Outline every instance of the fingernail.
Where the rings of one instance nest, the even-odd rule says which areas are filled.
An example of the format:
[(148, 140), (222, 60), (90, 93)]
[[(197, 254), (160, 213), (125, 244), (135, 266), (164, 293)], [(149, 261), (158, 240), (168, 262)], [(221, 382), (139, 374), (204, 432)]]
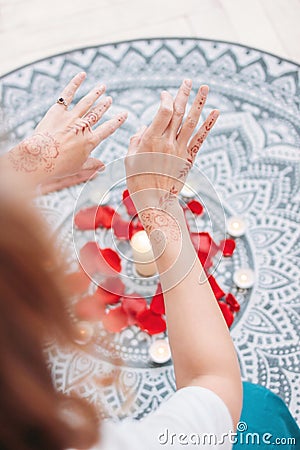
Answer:
[(77, 75), (81, 77), (79, 78), (85, 78), (86, 77), (86, 73), (85, 72), (81, 72)]
[(207, 96), (209, 89), (210, 88), (206, 85), (202, 85), (204, 86), (201, 86), (200, 91), (203, 96)]
[(186, 79), (185, 78), (184, 83), (188, 88), (191, 88), (192, 86), (192, 80), (190, 79)]
[(212, 116), (214, 119), (218, 118), (218, 117), (220, 114), (219, 110), (215, 110), (212, 112)]
[(117, 117), (118, 117), (119, 121), (120, 119), (122, 120), (126, 120), (128, 116), (128, 112), (126, 111), (122, 111), (124, 112), (119, 113)]
[(105, 85), (101, 84), (97, 89), (96, 87), (97, 91), (98, 96), (99, 95), (103, 93), (105, 91), (106, 87)]
[(103, 167), (102, 165), (98, 170), (99, 173), (100, 171), (100, 173), (104, 171), (106, 167), (103, 163)]

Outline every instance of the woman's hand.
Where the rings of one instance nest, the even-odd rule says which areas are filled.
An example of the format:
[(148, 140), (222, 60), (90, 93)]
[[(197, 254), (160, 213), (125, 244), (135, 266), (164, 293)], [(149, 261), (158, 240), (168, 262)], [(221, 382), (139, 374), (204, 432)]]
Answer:
[(196, 128), (208, 94), (208, 86), (204, 85), (200, 87), (187, 117), (182, 123), (192, 84), (191, 80), (186, 79), (182, 84), (174, 101), (170, 94), (166, 91), (162, 92), (160, 107), (152, 123), (148, 128), (144, 127), (135, 135), (131, 139), (126, 161), (127, 185), (138, 210), (142, 209), (148, 206), (157, 206), (163, 208), (180, 192), (189, 171), (202, 144), (219, 116), (219, 112), (215, 109), (211, 112), (205, 121), (198, 129), (196, 133), (192, 136)]
[[(92, 163), (88, 159), (91, 152), (99, 143), (109, 136), (124, 123), (127, 117), (127, 112), (121, 113), (97, 127), (97, 123), (112, 104), (112, 97), (101, 97), (105, 91), (105, 86), (101, 85), (95, 88), (84, 97), (69, 111), (68, 107), (72, 101), (76, 92), (85, 78), (85, 73), (78, 73), (61, 93), (60, 100), (51, 107), (37, 127), (33, 135), (23, 141), (7, 154), (8, 161), (15, 171), (25, 174), (31, 174), (31, 179), (38, 183), (44, 182), (54, 178), (68, 176), (76, 174)], [(93, 160), (93, 166), (103, 167), (102, 162)]]

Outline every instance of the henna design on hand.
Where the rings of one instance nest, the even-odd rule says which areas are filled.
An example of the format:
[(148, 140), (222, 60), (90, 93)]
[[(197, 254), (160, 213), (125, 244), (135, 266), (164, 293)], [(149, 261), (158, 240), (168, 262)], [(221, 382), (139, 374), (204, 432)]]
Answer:
[[(145, 230), (149, 236), (151, 235), (157, 244), (161, 244), (163, 240), (179, 241), (181, 236), (180, 228), (175, 218), (173, 217), (166, 211), (154, 208), (148, 208), (140, 213), (140, 219), (143, 225)], [(153, 233), (157, 231), (159, 233)]]
[(47, 133), (37, 133), (32, 136), (24, 140), (16, 147), (8, 153), (8, 157), (13, 167), (16, 171), (27, 172), (34, 172), (42, 168), (47, 172), (52, 172), (55, 165), (55, 160), (59, 155), (59, 143), (54, 138), (54, 137)]

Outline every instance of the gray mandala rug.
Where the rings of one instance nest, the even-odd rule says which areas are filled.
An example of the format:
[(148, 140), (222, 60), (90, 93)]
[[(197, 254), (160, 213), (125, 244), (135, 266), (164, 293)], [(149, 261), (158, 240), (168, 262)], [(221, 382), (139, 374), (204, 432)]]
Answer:
[[(266, 386), (284, 400), (299, 423), (300, 419), (300, 355), (299, 342), (300, 282), (300, 180), (299, 165), (300, 159), (299, 66), (269, 54), (239, 45), (215, 41), (192, 39), (152, 39), (120, 43), (78, 50), (45, 59), (17, 70), (1, 78), (1, 102), (11, 140), (19, 140), (31, 132), (48, 107), (56, 101), (60, 88), (78, 71), (85, 70), (88, 76), (79, 96), (84, 94), (99, 81), (107, 83), (107, 92), (114, 98), (114, 107), (109, 115), (126, 109), (130, 112), (128, 122), (115, 134), (94, 152), (107, 163), (125, 154), (129, 138), (140, 126), (150, 121), (157, 107), (160, 91), (167, 88), (173, 94), (184, 77), (192, 78), (195, 88), (201, 83), (208, 83), (211, 91), (205, 112), (213, 108), (221, 109), (221, 118), (202, 150), (197, 164), (210, 180), (222, 201), (226, 215), (243, 216), (249, 225), (246, 234), (237, 240), (237, 250), (230, 260), (224, 259), (219, 266), (217, 278), (222, 286), (236, 295), (242, 307), (231, 330), (240, 361), (243, 379)], [(110, 343), (100, 324), (97, 336), (84, 352), (67, 352), (49, 343), (47, 350), (53, 378), (58, 388), (66, 392), (76, 391), (94, 403), (103, 414), (115, 418), (129, 415), (139, 419), (152, 410), (175, 389), (173, 368), (171, 362), (159, 367), (149, 364), (147, 350), (151, 337), (132, 327), (115, 336)], [(62, 246), (71, 244), (71, 226), (73, 207), (82, 187), (73, 188), (39, 198), (37, 202), (49, 223), (58, 234)], [(244, 264), (253, 268), (256, 275), (254, 288), (247, 290), (236, 290), (232, 280), (233, 271)], [(121, 356), (123, 362), (118, 373), (118, 382), (111, 386), (99, 387), (101, 376), (115, 374), (112, 352)], [(213, 219), (218, 223), (218, 213), (212, 205)]]

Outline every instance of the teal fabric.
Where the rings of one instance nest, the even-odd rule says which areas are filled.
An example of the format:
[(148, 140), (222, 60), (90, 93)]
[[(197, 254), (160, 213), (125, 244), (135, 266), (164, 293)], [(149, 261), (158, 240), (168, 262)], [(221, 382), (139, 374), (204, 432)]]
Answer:
[[(271, 450), (275, 449), (294, 450), (300, 450), (300, 430), (284, 402), (276, 395), (264, 387), (247, 382), (243, 382), (243, 394), (244, 392), (243, 407), (241, 417), (238, 427), (237, 436), (234, 438), (236, 443), (233, 446), (233, 450)], [(294, 439), (294, 443), (291, 439)]]

